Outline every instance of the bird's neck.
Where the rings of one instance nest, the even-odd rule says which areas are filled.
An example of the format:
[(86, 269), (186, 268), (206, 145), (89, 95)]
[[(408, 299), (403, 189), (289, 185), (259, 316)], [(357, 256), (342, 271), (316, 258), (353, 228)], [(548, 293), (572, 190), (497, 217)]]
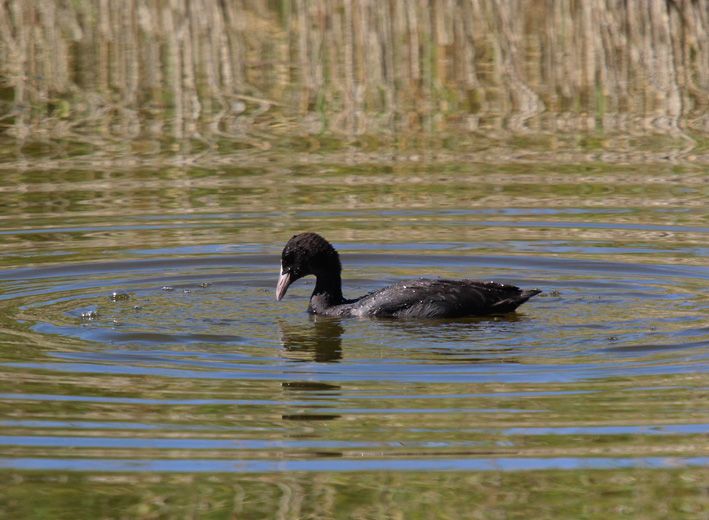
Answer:
[(345, 301), (342, 294), (342, 286), (340, 272), (333, 272), (335, 273), (319, 274), (316, 279), (316, 284), (310, 300), (310, 310), (316, 314), (318, 314), (323, 310), (333, 306), (342, 304)]

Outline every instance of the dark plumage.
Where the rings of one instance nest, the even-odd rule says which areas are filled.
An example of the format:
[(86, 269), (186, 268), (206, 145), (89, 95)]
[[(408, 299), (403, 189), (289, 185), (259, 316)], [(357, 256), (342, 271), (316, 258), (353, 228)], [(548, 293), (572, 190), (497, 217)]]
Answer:
[(403, 281), (353, 300), (343, 298), (341, 284), (341, 266), (338, 254), (331, 244), (317, 233), (302, 233), (291, 238), (283, 249), (281, 261), (281, 271), (276, 290), (276, 300), (282, 299), (290, 285), (299, 278), (312, 274), (316, 276), (316, 284), (310, 299), (309, 312), (314, 314), (341, 317), (431, 318), (453, 318), (508, 313), (541, 291), (537, 289), (522, 290), (515, 286), (498, 283), (468, 280), (422, 279)]

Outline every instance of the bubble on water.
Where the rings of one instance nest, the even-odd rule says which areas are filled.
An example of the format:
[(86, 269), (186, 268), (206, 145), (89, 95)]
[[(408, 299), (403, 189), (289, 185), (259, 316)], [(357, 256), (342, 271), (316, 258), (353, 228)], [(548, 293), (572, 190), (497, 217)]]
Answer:
[(94, 310), (90, 310), (92, 311), (82, 312), (80, 316), (82, 320), (94, 320), (98, 318), (98, 312)]
[(112, 301), (125, 301), (129, 299), (130, 297), (128, 293), (120, 292), (113, 292), (110, 297)]

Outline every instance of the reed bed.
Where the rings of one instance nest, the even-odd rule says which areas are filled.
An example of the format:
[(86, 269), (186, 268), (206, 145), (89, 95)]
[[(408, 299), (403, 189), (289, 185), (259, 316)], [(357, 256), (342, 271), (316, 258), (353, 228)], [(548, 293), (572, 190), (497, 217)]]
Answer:
[(709, 124), (709, 2), (688, 0), (385, 0), (0, 0), (0, 137), (15, 143), (73, 141), (89, 148), (125, 141), (147, 153), (187, 141), (211, 148), (268, 148), (295, 136), (312, 136), (322, 143), (367, 138), (405, 140), (404, 135), (483, 135), (487, 138), (511, 139), (536, 135), (616, 134), (631, 139), (667, 139), (688, 149), (705, 149)]

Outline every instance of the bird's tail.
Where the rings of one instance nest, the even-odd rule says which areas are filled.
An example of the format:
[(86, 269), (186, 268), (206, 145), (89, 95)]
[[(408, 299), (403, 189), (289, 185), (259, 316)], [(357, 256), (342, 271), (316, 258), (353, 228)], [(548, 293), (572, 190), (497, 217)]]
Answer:
[(534, 296), (541, 293), (543, 291), (540, 289), (533, 289), (529, 290), (522, 290), (519, 299), (519, 304), (521, 304), (525, 302)]
[(495, 312), (505, 313), (507, 312), (511, 312), (534, 296), (542, 292), (540, 289), (533, 289), (529, 290), (521, 290), (517, 295), (500, 301), (493, 305)]

